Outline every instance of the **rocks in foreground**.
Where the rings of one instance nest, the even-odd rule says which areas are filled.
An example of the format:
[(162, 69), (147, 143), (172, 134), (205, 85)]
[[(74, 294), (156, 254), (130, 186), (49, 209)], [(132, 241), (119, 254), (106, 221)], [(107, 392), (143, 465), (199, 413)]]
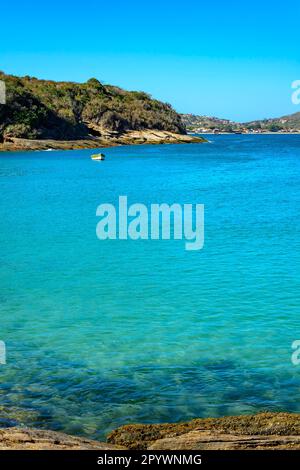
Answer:
[(152, 450), (285, 450), (300, 449), (300, 436), (255, 436), (243, 435), (225, 434), (216, 432), (196, 430), (177, 437), (160, 439), (151, 444), (147, 449)]
[(57, 432), (23, 428), (18, 428), (15, 427), (11, 428), (0, 429), (0, 450), (117, 450), (124, 449), (124, 447), (106, 443), (94, 441), (78, 437), (73, 437), (63, 433)]
[(129, 131), (117, 136), (113, 134), (100, 137), (94, 137), (78, 140), (35, 140), (16, 138), (11, 138), (0, 145), (0, 151), (12, 151), (35, 150), (46, 150), (51, 149), (56, 150), (60, 149), (65, 150), (96, 148), (124, 145), (152, 144), (183, 143), (200, 143), (207, 142), (205, 138), (188, 135), (172, 133), (174, 132), (155, 130), (144, 130), (140, 131)]
[(79, 437), (74, 437), (58, 432), (15, 427), (11, 428), (0, 429), (0, 450), (124, 450), (128, 449), (143, 450), (275, 450), (300, 450), (300, 415), (285, 413), (261, 413), (254, 415), (217, 418), (197, 419), (184, 423), (170, 424), (128, 425), (118, 428), (109, 435), (107, 443), (95, 441)]
[(122, 445), (130, 449), (183, 450), (212, 450), (279, 449), (300, 449), (300, 415), (285, 413), (260, 413), (255, 415), (200, 419), (196, 419), (185, 423), (172, 424), (128, 425), (118, 428), (108, 436), (108, 443)]

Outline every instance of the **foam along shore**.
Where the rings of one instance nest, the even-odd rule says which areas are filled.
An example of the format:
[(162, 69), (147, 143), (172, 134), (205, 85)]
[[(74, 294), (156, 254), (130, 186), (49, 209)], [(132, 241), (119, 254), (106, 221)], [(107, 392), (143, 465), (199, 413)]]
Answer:
[(74, 437), (58, 432), (17, 427), (0, 429), (0, 450), (81, 450), (85, 449), (104, 450), (132, 449), (141, 450), (151, 449), (158, 450), (300, 450), (300, 414), (282, 413), (274, 413), (268, 412), (253, 415), (231, 416), (220, 418), (203, 418), (181, 423), (167, 424), (132, 424), (121, 427), (110, 433), (106, 442), (95, 441), (80, 437)]
[(193, 136), (184, 134), (179, 134), (167, 131), (155, 130), (143, 130), (139, 131), (128, 131), (119, 135), (109, 135), (101, 137), (95, 137), (91, 136), (85, 139), (73, 140), (35, 140), (16, 138), (11, 138), (0, 144), (0, 151), (12, 151), (35, 150), (47, 150), (51, 149), (56, 150), (89, 149), (122, 145), (155, 144), (193, 143), (204, 143), (208, 141), (205, 138), (197, 136)]

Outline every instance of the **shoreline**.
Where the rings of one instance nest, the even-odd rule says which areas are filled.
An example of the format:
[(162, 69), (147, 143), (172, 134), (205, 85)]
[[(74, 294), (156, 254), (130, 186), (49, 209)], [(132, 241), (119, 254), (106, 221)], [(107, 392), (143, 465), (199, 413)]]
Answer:
[(186, 134), (178, 134), (168, 131), (148, 130), (142, 131), (129, 131), (123, 134), (117, 136), (89, 137), (85, 139), (71, 140), (54, 140), (50, 139), (38, 140), (15, 138), (11, 138), (10, 140), (0, 144), (0, 152), (23, 151), (50, 150), (67, 150), (90, 149), (105, 148), (126, 145), (144, 145), (167, 144), (194, 143), (207, 143), (208, 141), (203, 137), (197, 136), (193, 136)]
[(203, 136), (208, 135), (254, 135), (300, 135), (300, 132), (242, 132), (238, 133), (232, 132), (220, 132), (216, 133), (212, 132), (203, 132), (199, 134), (192, 132), (188, 132), (188, 135), (199, 135)]
[(60, 432), (24, 427), (14, 427), (0, 428), (0, 450), (284, 450), (300, 450), (300, 414), (277, 412), (263, 412), (251, 415), (229, 416), (218, 418), (199, 418), (187, 422), (156, 424), (131, 424), (119, 427), (108, 435), (106, 442), (94, 440), (85, 437), (73, 436)]
[(68, 140), (42, 139), (34, 139), (12, 138), (8, 141), (0, 143), (0, 152), (38, 151), (63, 150), (73, 150), (94, 149), (107, 148), (119, 146), (134, 145), (147, 145), (197, 143), (209, 143), (205, 136), (234, 135), (300, 135), (300, 133), (280, 132), (248, 133), (231, 133), (227, 132), (213, 133), (208, 132), (200, 134), (193, 133), (179, 134), (167, 131), (153, 130), (145, 130), (143, 131), (129, 131), (123, 134), (116, 136), (110, 136), (96, 137), (90, 136), (84, 139)]

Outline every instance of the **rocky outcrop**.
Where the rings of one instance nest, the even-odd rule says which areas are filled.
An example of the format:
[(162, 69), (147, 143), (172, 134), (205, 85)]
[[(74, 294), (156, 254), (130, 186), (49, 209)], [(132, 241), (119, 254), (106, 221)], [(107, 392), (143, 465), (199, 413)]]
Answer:
[(14, 428), (0, 429), (0, 450), (117, 450), (124, 449), (124, 447), (116, 445), (89, 440), (84, 438), (74, 437), (59, 432), (22, 428)]
[(117, 429), (108, 436), (107, 442), (100, 442), (78, 437), (74, 437), (58, 432), (15, 427), (0, 429), (0, 450), (124, 450), (128, 449), (141, 450), (273, 450), (300, 450), (300, 415), (285, 413), (260, 413), (255, 415), (218, 418), (198, 419), (183, 423), (171, 424), (127, 425)]
[(171, 105), (154, 99), (149, 95), (143, 92), (133, 91), (127, 91), (114, 86), (104, 85), (94, 78), (89, 80), (85, 83), (61, 82), (42, 80), (32, 77), (17, 77), (0, 72), (0, 80), (6, 83), (6, 97), (5, 104), (0, 104), (0, 142), (6, 142), (13, 138), (30, 139), (76, 140), (91, 137), (100, 137), (104, 138), (111, 135), (120, 135), (130, 130), (142, 130), (155, 129), (181, 134), (186, 134), (186, 130), (179, 114), (173, 109)]
[(282, 449), (287, 448), (300, 449), (300, 415), (285, 413), (260, 413), (256, 415), (217, 418), (197, 419), (185, 423), (169, 424), (129, 425), (118, 428), (108, 436), (108, 442), (124, 446), (130, 449), (152, 449), (189, 450), (210, 449), (214, 450), (245, 449)]
[(219, 432), (195, 430), (179, 436), (161, 439), (155, 442), (146, 448), (150, 450), (269, 450), (300, 449), (300, 436), (258, 436), (240, 435), (219, 433)]
[(0, 144), (0, 151), (34, 150), (61, 149), (74, 149), (93, 148), (108, 147), (120, 145), (156, 144), (177, 143), (202, 143), (207, 141), (201, 137), (197, 137), (181, 134), (177, 134), (169, 131), (149, 130), (143, 130), (141, 131), (127, 131), (120, 135), (116, 136), (112, 133), (103, 137), (90, 137), (85, 139), (75, 140), (46, 140), (14, 138), (12, 137), (6, 140), (4, 143)]

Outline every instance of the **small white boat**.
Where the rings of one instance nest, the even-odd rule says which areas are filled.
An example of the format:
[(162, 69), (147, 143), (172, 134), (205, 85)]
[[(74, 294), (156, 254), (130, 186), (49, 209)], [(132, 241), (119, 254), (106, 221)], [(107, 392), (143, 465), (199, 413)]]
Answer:
[(102, 153), (98, 153), (100, 154), (95, 154), (91, 156), (91, 159), (96, 161), (100, 161), (105, 160), (105, 155)]

